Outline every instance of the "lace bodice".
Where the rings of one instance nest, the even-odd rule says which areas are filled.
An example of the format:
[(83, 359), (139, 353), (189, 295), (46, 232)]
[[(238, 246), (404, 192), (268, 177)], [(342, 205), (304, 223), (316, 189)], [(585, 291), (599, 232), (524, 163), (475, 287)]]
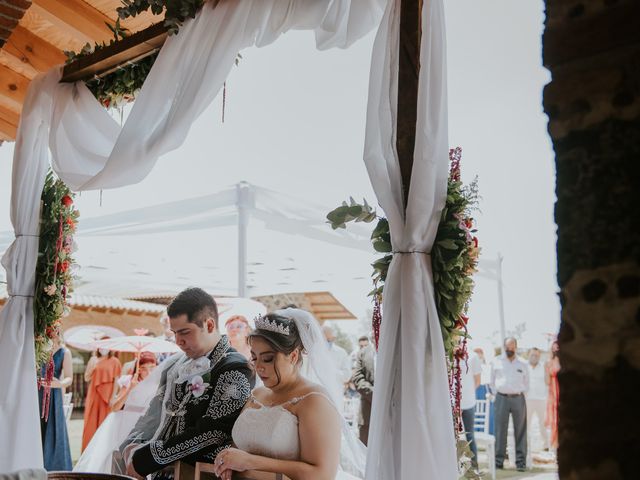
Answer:
[(294, 405), (310, 395), (315, 394), (325, 396), (317, 392), (311, 392), (305, 395), (294, 398), (282, 404), (274, 406), (266, 406), (259, 402), (255, 397), (251, 397), (251, 402), (258, 406), (257, 408), (246, 408), (240, 415), (236, 421), (232, 431), (234, 444), (240, 449), (250, 453), (285, 460), (298, 460), (300, 456), (300, 445), (298, 431), (298, 419), (287, 407)]

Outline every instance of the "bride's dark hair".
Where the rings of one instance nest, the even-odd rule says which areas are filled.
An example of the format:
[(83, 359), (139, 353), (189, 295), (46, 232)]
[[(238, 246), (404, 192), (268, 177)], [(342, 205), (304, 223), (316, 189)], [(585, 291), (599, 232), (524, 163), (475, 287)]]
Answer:
[[(260, 328), (253, 329), (249, 334), (247, 338), (248, 344), (254, 338), (260, 338), (266, 341), (271, 347), (276, 352), (288, 355), (298, 349), (301, 354), (304, 348), (299, 332), (295, 323), (292, 319), (275, 313), (271, 313), (261, 317), (270, 322), (275, 322), (276, 324), (289, 329), (288, 335)], [(281, 380), (280, 374), (274, 362), (274, 368), (279, 384)], [(299, 355), (297, 365), (302, 365), (302, 355)]]

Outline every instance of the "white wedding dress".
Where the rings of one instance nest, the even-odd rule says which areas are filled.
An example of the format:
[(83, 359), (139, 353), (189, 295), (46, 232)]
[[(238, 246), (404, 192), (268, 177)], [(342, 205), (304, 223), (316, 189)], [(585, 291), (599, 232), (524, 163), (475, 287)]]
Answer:
[[(234, 443), (240, 449), (257, 455), (284, 460), (300, 460), (300, 447), (298, 429), (298, 419), (286, 406), (302, 401), (309, 395), (321, 395), (339, 411), (337, 405), (342, 405), (342, 386), (338, 379), (337, 368), (332, 360), (323, 334), (318, 323), (312, 315), (302, 309), (288, 308), (273, 313), (290, 318), (295, 322), (306, 354), (303, 375), (326, 388), (328, 396), (318, 392), (313, 392), (305, 396), (293, 398), (284, 404), (276, 406), (265, 406), (253, 397), (251, 401), (257, 408), (246, 407), (236, 421), (232, 431)], [(341, 427), (340, 466), (335, 480), (356, 480), (364, 477), (366, 461), (366, 448), (356, 437), (340, 413)]]
[[(250, 407), (243, 410), (234, 425), (232, 432), (234, 444), (241, 450), (257, 455), (284, 460), (300, 460), (300, 446), (298, 428), (298, 418), (286, 407), (302, 401), (309, 395), (320, 395), (332, 401), (319, 392), (314, 392), (293, 399), (283, 404), (275, 406), (267, 406), (262, 404), (252, 396), (251, 401), (257, 408)], [(340, 469), (336, 476), (336, 480), (358, 480), (358, 478)]]

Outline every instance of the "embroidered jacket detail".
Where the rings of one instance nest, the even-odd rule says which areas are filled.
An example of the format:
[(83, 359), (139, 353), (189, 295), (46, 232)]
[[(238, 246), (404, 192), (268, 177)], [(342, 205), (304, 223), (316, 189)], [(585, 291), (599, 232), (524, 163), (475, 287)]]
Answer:
[(207, 410), (205, 416), (215, 419), (227, 416), (239, 410), (243, 407), (250, 396), (251, 392), (251, 387), (249, 381), (245, 375), (239, 371), (235, 370), (231, 370), (224, 373), (219, 377), (214, 390), (213, 397)]
[(150, 442), (150, 448), (151, 454), (156, 463), (163, 465), (168, 464), (197, 452), (197, 451), (224, 441), (227, 436), (224, 432), (215, 430), (208, 431), (168, 448), (164, 448), (164, 441), (160, 440)]

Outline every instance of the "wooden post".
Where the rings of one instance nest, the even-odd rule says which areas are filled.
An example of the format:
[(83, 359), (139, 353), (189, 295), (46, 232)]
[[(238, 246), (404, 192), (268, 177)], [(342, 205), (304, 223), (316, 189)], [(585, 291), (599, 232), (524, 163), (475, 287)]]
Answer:
[(422, 8), (422, 0), (401, 0), (399, 56), (398, 97), (397, 128), (397, 139), (396, 144), (403, 188), (404, 208), (407, 207), (413, 161), (416, 133), (418, 89), (418, 84), (420, 69), (421, 16)]

